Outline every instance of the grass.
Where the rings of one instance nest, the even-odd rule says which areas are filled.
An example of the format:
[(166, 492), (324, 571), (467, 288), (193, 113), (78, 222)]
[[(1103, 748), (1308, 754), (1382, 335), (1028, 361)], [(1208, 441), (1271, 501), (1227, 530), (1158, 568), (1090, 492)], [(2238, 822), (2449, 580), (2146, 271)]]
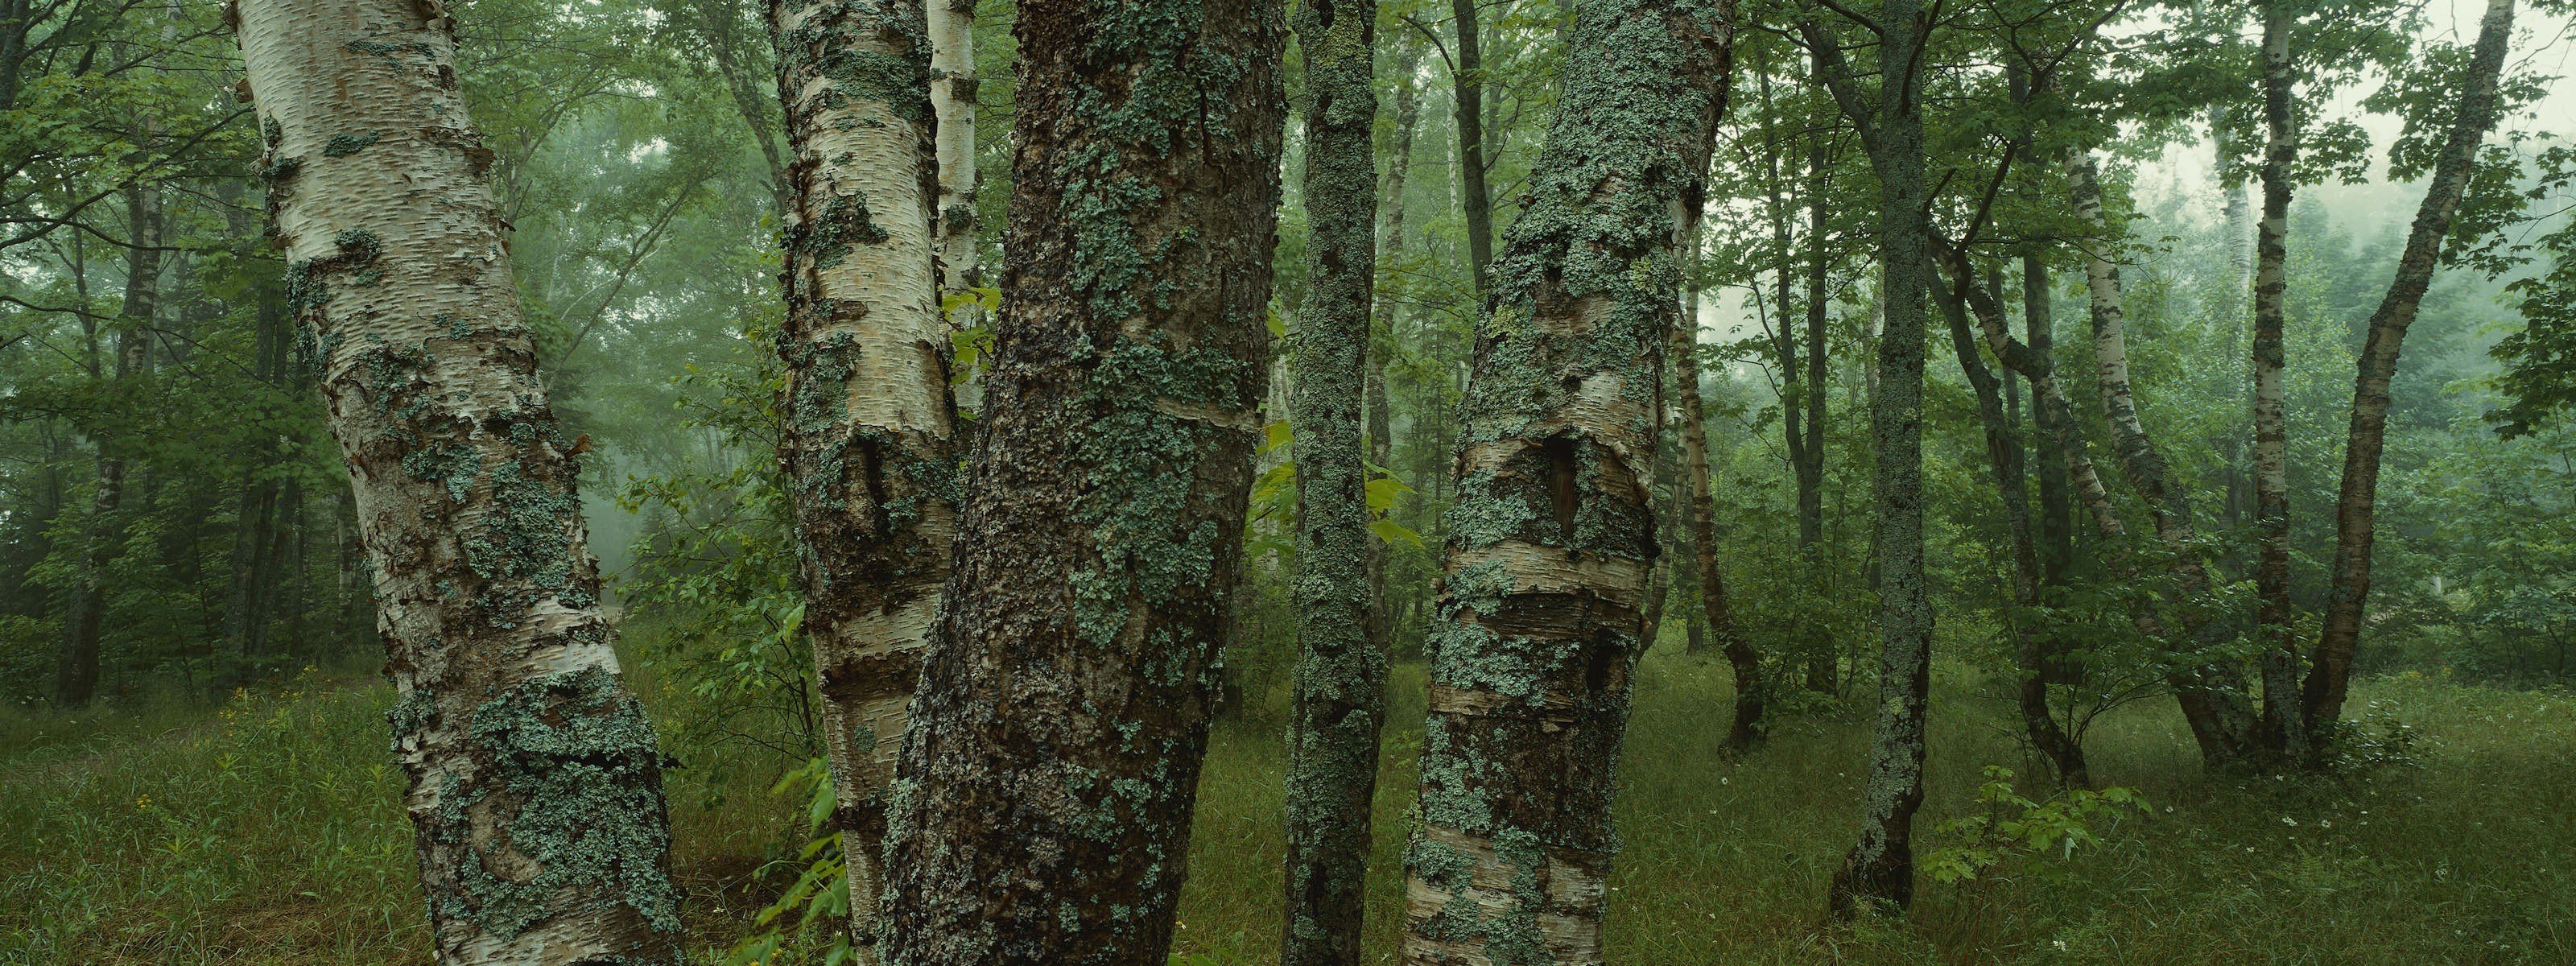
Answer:
[[(1737, 760), (1720, 754), (1728, 689), (1725, 668), (1659, 651), (1643, 672), (1624, 770), (1608, 941), (1612, 963), (1653, 964), (2576, 964), (2576, 696), (2488, 690), (2411, 676), (2368, 682), (2357, 695), (2421, 730), (2420, 767), (2391, 769), (2364, 781), (2243, 779), (2204, 774), (2166, 703), (2129, 708), (2099, 725), (2091, 743), (2098, 778), (2141, 790), (2151, 811), (2102, 830), (2104, 843), (2064, 859), (2023, 857), (1958, 886), (1925, 882), (1914, 914), (1899, 922), (1851, 927), (1819, 925), (1823, 884), (1852, 834), (1868, 727), (1853, 711), (1784, 722), (1766, 748)], [(72, 717), (0, 711), (0, 964), (426, 963), (428, 956), (398, 775), (384, 751), (389, 691), (366, 674), (313, 674), (280, 691), (243, 694), (216, 708), (175, 705)], [(1179, 951), (1227, 966), (1272, 962), (1278, 920), (1281, 739), (1267, 707), (1220, 725), (1211, 748), (1179, 930)], [(761, 901), (760, 863), (795, 837), (789, 805), (748, 788), (720, 796), (686, 770), (673, 776), (676, 858), (695, 949), (709, 958), (739, 935)], [(2002, 704), (1964, 674), (1938, 680), (1928, 803), (1917, 838), (1933, 849), (1940, 820), (1970, 812), (1983, 765), (2022, 765)], [(1403, 897), (1397, 869), (1421, 716), (1419, 669), (1400, 668), (1377, 814), (1377, 871), (1371, 885), (1370, 962), (1392, 962)]]

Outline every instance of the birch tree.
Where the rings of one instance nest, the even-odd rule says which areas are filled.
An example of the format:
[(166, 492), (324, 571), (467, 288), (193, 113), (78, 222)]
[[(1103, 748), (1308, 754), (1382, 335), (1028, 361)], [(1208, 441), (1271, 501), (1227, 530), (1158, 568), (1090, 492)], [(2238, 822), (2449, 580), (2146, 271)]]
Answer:
[(1440, 617), (1426, 646), (1431, 687), (1421, 763), (1420, 822), (1407, 849), (1407, 927), (1402, 956), (1412, 965), (1600, 963), (1607, 872), (1615, 847), (1609, 812), (1655, 545), (1652, 477), (1666, 340), (1677, 322), (1679, 241), (1700, 210), (1708, 155), (1723, 101), (1733, 8), (1688, 0), (1613, 0), (1579, 6), (1571, 27), (1561, 100), (1479, 326), (1454, 468), (1458, 500), (1450, 515)]
[(790, 478), (806, 603), (803, 620), (816, 665), (824, 742), (833, 778), (854, 930), (865, 960), (872, 958), (873, 910), (881, 887), (885, 800), (955, 528), (956, 479), (934, 212), (932, 47), (921, 0), (774, 0), (768, 14), (778, 54), (778, 82), (790, 152), (782, 286), (787, 312), (776, 343), (785, 367), (783, 462)]
[(669, 844), (654, 728), (621, 680), (575, 489), (579, 444), (563, 436), (546, 401), (486, 172), (493, 159), (466, 115), (455, 66), (453, 23), (441, 5), (400, 0), (246, 0), (236, 11), (240, 44), (267, 151), (262, 163), (277, 239), (289, 259), (289, 298), (316, 353), (329, 420), (355, 487), (358, 528), (371, 558), (390, 675), (400, 696), (389, 717), (420, 854), (419, 868), (438, 960), (444, 964), (677, 963), (678, 898), (667, 873)]
[(1192, 807), (1219, 675), (1217, 656), (1238, 571), (1261, 396), (1284, 99), (1279, 72), (1285, 35), (1276, 7), (1253, 0), (1153, 0), (1140, 4), (1037, 0), (1019, 4), (1013, 30), (1019, 42), (1011, 209), (993, 356), (953, 559), (891, 797), (883, 957), (898, 966), (1164, 964), (1186, 864)]

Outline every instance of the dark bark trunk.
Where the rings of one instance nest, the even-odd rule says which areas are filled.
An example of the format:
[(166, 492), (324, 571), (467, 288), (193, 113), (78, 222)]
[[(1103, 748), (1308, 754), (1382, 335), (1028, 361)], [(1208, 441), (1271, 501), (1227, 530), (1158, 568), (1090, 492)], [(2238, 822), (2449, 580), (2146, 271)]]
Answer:
[(2311, 742), (2322, 740), (2339, 720), (2370, 589), (2376, 489), (2381, 466), (2391, 385), (2403, 340), (2418, 311), (2473, 170), (2478, 147), (2497, 122), (2500, 109), (2498, 88), (2512, 29), (2515, 0), (2490, 0), (2465, 74), (2458, 109), (2433, 168), (2430, 181), (2388, 291), (2368, 323), (2366, 343), (2358, 361), (2345, 461), (2338, 498), (2332, 586), (2322, 632), (2302, 694)]
[[(1878, 906), (1906, 907), (1913, 897), (1912, 820), (1922, 801), (1932, 616), (1924, 574), (1922, 432), (1925, 313), (1931, 263), (1918, 62), (1932, 24), (1917, 0), (1886, 0), (1876, 23), (1884, 78), (1875, 109), (1862, 107), (1855, 94), (1845, 107), (1856, 123), (1875, 124), (1870, 157), (1882, 184), (1880, 251), (1884, 321), (1877, 352), (1878, 376), (1872, 404), (1879, 599), (1880, 695), (1859, 839), (1835, 873), (1828, 892), (1828, 909), (1844, 918)], [(1822, 52), (1838, 53), (1839, 47), (1812, 22), (1805, 28)]]
[(1285, 31), (1272, 7), (1235, 0), (1159, 0), (1117, 9), (1071, 0), (1019, 4), (1013, 195), (993, 360), (954, 558), (905, 740), (890, 812), (885, 960), (899, 966), (1162, 966), (1170, 943), (1229, 606), (1237, 575), (1265, 369), (1283, 98), (1279, 73)]
[(1299, 501), (1300, 572), (1293, 591), (1299, 657), (1294, 674), (1287, 769), (1282, 966), (1341, 966), (1360, 962), (1364, 896), (1388, 661), (1380, 641), (1368, 634), (1372, 612), (1383, 610), (1368, 580), (1372, 545), (1361, 428), (1375, 260), (1377, 180), (1373, 153), (1375, 0), (1302, 0), (1291, 17), (1306, 64), (1304, 195), (1311, 234), (1306, 248), (1309, 293), (1291, 331), (1295, 392), (1289, 404)]
[[(1827, 292), (1830, 254), (1829, 250), (1827, 197), (1830, 181), (1826, 137), (1811, 134), (1808, 145), (1808, 224), (1807, 297), (1805, 307), (1805, 439), (1796, 471), (1798, 539), (1802, 566), (1811, 585), (1821, 588), (1826, 578), (1826, 560), (1824, 555), (1822, 486), (1827, 411)], [(1805, 684), (1811, 690), (1829, 694), (1839, 692), (1837, 647), (1826, 628), (1806, 628), (1809, 650)]]
[(1677, 321), (1679, 239), (1700, 211), (1706, 164), (1723, 98), (1733, 10), (1671, 0), (1613, 0), (1577, 8), (1561, 99), (1480, 325), (1455, 468), (1459, 495), (1446, 548), (1444, 601), (1429, 651), (1430, 693), (1421, 768), (1421, 822), (1408, 848), (1408, 921), (1402, 956), (1409, 964), (1598, 964), (1614, 838), (1608, 816), (1656, 542), (1652, 488), (1666, 344)]
[[(2011, 564), (2011, 598), (2013, 607), (2025, 609), (2038, 606), (2043, 575), (2030, 516), (2025, 451), (2011, 413), (1999, 395), (1999, 380), (1985, 364), (1970, 326), (1962, 294), (1955, 288), (1943, 293), (1936, 284), (1935, 292), (1949, 326), (1954, 353), (1977, 398), (1980, 421), (1983, 425), (1989, 465), (2004, 507)], [(2051, 712), (2043, 669), (2047, 641), (2042, 629), (2009, 614), (2005, 621), (2013, 637), (2018, 673), (2016, 699), (2026, 734), (2035, 749), (2046, 758), (2061, 784), (2071, 788), (2089, 787), (2089, 774), (2082, 747), (2058, 723)]]
[(1491, 203), (1486, 181), (1484, 116), (1477, 0), (1452, 0), (1455, 58), (1453, 65), (1454, 116), (1459, 148), (1459, 170), (1472, 281), (1480, 305), (1489, 304), (1493, 293)]
[[(246, 670), (263, 648), (275, 601), (278, 522), (284, 508), (280, 503), (283, 437), (265, 425), (256, 428), (242, 475), (230, 561), (232, 571), (225, 610), (224, 630), (228, 651), (238, 656)], [(281, 293), (264, 284), (254, 291), (258, 301), (254, 324), (253, 374), (282, 397), (292, 393), (296, 382), (288, 366), (291, 322)], [(238, 230), (247, 235), (247, 225)]]
[[(115, 431), (103, 428), (93, 433), (96, 450), (96, 477), (74, 584), (68, 596), (64, 640), (57, 664), (55, 703), (63, 707), (82, 707), (94, 697), (100, 679), (101, 641), (107, 600), (105, 571), (115, 562), (122, 541), (117, 517), (123, 504), (127, 465), (123, 441)], [(116, 387), (143, 375), (149, 367), (150, 336), (157, 309), (163, 218), (158, 186), (136, 182), (125, 187), (130, 233), (124, 294), (119, 312), (113, 360), (107, 373), (92, 371), (93, 382), (104, 376)]]

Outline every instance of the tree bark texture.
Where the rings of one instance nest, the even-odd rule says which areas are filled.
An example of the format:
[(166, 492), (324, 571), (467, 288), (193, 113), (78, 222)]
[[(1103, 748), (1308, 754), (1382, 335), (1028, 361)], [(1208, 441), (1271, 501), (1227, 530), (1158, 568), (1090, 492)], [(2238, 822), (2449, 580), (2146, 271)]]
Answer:
[(1192, 805), (1220, 674), (1218, 655), (1238, 574), (1266, 351), (1284, 98), (1278, 73), (1286, 33), (1274, 6), (1252, 2), (1039, 0), (1019, 4), (1013, 195), (994, 354), (956, 547), (892, 797), (884, 959), (899, 966), (1164, 966), (1187, 855)]
[(2325, 624), (2302, 692), (2310, 740), (2322, 739), (2340, 717), (2370, 589), (2376, 496), (2393, 378), (2403, 340), (2418, 311), (2471, 175), (2480, 143), (2496, 124), (2500, 113), (2499, 81), (2512, 33), (2515, 0), (2489, 0), (2463, 80), (2457, 111), (2435, 162), (2425, 196), (2412, 226), (2389, 288), (2368, 323), (2365, 344), (2359, 359), (2336, 515), (2336, 545)]
[(1450, 514), (1441, 615), (1427, 647), (1431, 679), (1420, 783), (1421, 822), (1408, 847), (1406, 962), (1415, 966), (1599, 963), (1608, 867), (1615, 847), (1609, 812), (1655, 545), (1653, 480), (1665, 347), (1677, 319), (1680, 237), (1697, 218), (1716, 119), (1723, 104), (1733, 8), (1687, 0), (1612, 0), (1579, 8), (1571, 29), (1562, 98), (1496, 275), (1495, 296), (1480, 323), (1455, 464), (1458, 500)]
[(677, 894), (668, 877), (669, 841), (654, 727), (621, 681), (575, 488), (577, 460), (546, 402), (487, 173), (493, 157), (468, 119), (456, 75), (453, 24), (439, 4), (397, 0), (247, 0), (237, 8), (239, 37), (263, 137), (270, 210), (288, 261), (288, 294), (314, 355), (331, 426), (354, 482), (357, 527), (370, 559), (397, 703), (390, 713), (394, 752), (404, 768), (436, 958), (447, 964), (679, 963)]
[(2294, 637), (2295, 608), (2291, 598), (2290, 539), (2285, 362), (2286, 239), (2298, 142), (2293, 99), (2295, 74), (2290, 45), (2295, 17), (2286, 3), (2275, 1), (2264, 4), (2261, 64), (2267, 142), (2260, 177), (2264, 195), (2258, 224), (2253, 282), (2252, 407), (2256, 545), (2256, 636), (2261, 649), (2259, 663), (2264, 684), (2264, 742), (2280, 752), (2303, 745), (2304, 714), (2296, 702), (2299, 658)]
[(1310, 234), (1306, 249), (1308, 292), (1293, 328), (1292, 449), (1299, 493), (1300, 565), (1293, 591), (1299, 648), (1293, 679), (1285, 796), (1286, 842), (1281, 966), (1341, 966), (1360, 963), (1364, 897), (1387, 668), (1382, 641), (1369, 634), (1371, 611), (1378, 609), (1368, 567), (1374, 541), (1365, 494), (1362, 421), (1375, 267), (1377, 184), (1373, 137), (1376, 106), (1373, 84), (1375, 0), (1300, 0), (1291, 18), (1306, 64), (1304, 194)]
[(885, 802), (955, 530), (959, 496), (937, 255), (943, 245), (933, 205), (942, 187), (935, 180), (929, 39), (921, 0), (776, 0), (769, 8), (789, 155), (781, 282), (787, 312), (776, 341), (786, 374), (781, 403), (788, 417), (779, 455), (789, 476), (806, 604), (803, 621), (816, 665), (824, 742), (834, 782), (854, 933), (864, 961), (873, 959), (875, 908), (881, 892)]

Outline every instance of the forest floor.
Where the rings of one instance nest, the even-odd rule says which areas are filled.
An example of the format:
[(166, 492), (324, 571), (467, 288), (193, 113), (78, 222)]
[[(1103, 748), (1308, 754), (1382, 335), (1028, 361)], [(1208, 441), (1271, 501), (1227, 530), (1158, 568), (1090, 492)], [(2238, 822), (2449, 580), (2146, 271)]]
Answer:
[[(2420, 731), (2415, 761), (2362, 779), (2260, 779), (2204, 774), (2166, 701), (2128, 708), (2101, 721), (2089, 742), (2097, 781), (2136, 788), (2149, 808), (2095, 824), (2102, 841), (2067, 854), (2011, 856), (1973, 882), (1924, 884), (1913, 915), (1895, 924), (1821, 927), (1821, 893), (1854, 828), (1868, 726), (1859, 706), (1782, 721), (1767, 746), (1739, 759), (1721, 754), (1729, 678), (1723, 666), (1660, 649), (1642, 673), (1617, 807), (1623, 844), (1611, 887), (1610, 962), (1622, 964), (2576, 964), (2576, 698), (2563, 691), (2496, 691), (2412, 676), (2367, 681), (2356, 697)], [(386, 755), (387, 686), (363, 673), (313, 673), (282, 689), (243, 693), (217, 707), (174, 705), (69, 716), (0, 711), (0, 964), (426, 963), (426, 939), (397, 771)], [(1271, 707), (1220, 723), (1208, 761), (1178, 937), (1180, 963), (1223, 966), (1272, 962), (1278, 918), (1281, 742)], [(761, 907), (761, 858), (797, 838), (789, 805), (757, 788), (726, 792), (683, 770), (673, 778), (676, 854), (694, 944), (712, 962)], [(1942, 821), (1976, 812), (1986, 765), (2024, 766), (2000, 698), (1977, 682), (1945, 674), (1936, 686), (1929, 796), (1917, 839), (1925, 853), (1954, 845)], [(1392, 962), (1401, 915), (1399, 861), (1421, 719), (1420, 669), (1400, 666), (1379, 801), (1368, 941), (1371, 962)]]

